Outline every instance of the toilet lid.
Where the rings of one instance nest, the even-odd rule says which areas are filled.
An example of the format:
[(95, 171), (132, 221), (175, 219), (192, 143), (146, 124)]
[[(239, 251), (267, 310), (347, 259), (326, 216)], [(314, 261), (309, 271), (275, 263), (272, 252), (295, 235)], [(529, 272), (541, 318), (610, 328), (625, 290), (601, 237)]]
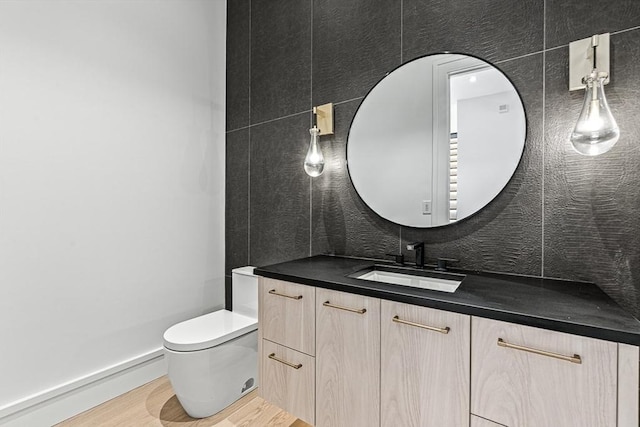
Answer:
[(221, 310), (184, 321), (173, 326), (166, 330), (164, 334), (164, 346), (170, 350), (179, 351), (195, 351), (213, 347), (257, 329), (257, 319), (256, 319), (226, 310)]

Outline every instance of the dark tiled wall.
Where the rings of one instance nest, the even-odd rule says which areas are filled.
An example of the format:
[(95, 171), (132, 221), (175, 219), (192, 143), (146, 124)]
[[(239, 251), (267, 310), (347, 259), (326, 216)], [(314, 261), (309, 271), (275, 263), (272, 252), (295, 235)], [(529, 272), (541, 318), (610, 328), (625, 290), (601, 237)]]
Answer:
[[(595, 282), (626, 308), (640, 318), (640, 100), (640, 0), (596, 0), (331, 0), (228, 0), (227, 85), (226, 275), (236, 266), (268, 264), (321, 253), (330, 253), (378, 258), (403, 249), (408, 240), (425, 240), (428, 260), (441, 256), (459, 258), (461, 267)], [(491, 61), (510, 77), (523, 97), (528, 119), (528, 132), (523, 161), (505, 190), (484, 211), (454, 226), (432, 229), (403, 228), (378, 217), (359, 199), (350, 182), (345, 163), (346, 137), (351, 120), (365, 93), (391, 69), (418, 56), (447, 50), (473, 54)], [(606, 91), (623, 136), (611, 152), (595, 158), (582, 157), (572, 150), (568, 138), (580, 109), (583, 93), (568, 91), (568, 42), (603, 32), (612, 32), (612, 81)], [(325, 174), (313, 180), (303, 172), (302, 163), (308, 147), (311, 106), (329, 102), (336, 104), (336, 134), (321, 140), (326, 162)]]

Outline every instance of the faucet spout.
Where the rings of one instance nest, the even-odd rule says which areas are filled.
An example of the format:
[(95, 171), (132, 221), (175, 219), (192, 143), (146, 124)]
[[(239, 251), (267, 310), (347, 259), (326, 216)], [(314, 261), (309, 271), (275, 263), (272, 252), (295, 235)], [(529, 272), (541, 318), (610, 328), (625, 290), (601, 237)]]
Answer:
[(416, 254), (416, 266), (420, 268), (424, 268), (424, 242), (415, 242), (407, 245), (407, 250), (414, 250)]

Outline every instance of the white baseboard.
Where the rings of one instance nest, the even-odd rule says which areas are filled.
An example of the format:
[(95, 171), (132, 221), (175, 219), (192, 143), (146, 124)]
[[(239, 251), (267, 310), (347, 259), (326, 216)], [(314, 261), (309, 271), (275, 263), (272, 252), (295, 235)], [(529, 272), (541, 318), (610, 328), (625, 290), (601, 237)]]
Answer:
[(167, 369), (162, 348), (95, 372), (91, 374), (47, 390), (43, 391), (0, 408), (0, 425), (10, 427), (48, 427), (60, 422), (109, 400), (166, 374)]

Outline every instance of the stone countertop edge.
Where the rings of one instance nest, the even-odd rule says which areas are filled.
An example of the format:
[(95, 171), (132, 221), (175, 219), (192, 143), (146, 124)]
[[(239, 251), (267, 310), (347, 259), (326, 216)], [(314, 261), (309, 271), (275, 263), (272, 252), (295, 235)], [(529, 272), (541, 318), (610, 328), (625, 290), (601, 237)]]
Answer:
[(595, 284), (534, 277), (494, 273), (472, 272), (452, 269), (451, 272), (467, 274), (456, 292), (451, 293), (421, 289), (351, 278), (348, 275), (376, 264), (394, 265), (383, 261), (327, 255), (319, 255), (256, 268), (254, 273), (264, 277), (410, 304), (513, 323), (582, 336), (640, 346), (640, 321), (624, 310)]

